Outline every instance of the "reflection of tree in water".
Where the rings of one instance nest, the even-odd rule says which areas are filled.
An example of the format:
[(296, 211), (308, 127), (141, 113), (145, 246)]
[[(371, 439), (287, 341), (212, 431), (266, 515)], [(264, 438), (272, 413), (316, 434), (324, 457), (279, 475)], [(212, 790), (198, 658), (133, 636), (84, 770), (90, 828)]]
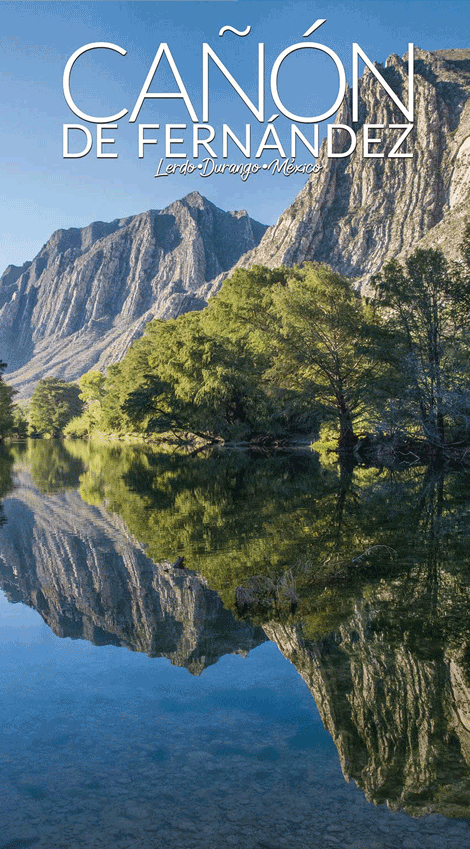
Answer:
[(446, 533), (445, 556), (458, 549), (466, 557), (465, 535), (466, 531), (465, 485), (456, 475), (443, 478), (416, 468), (396, 475), (363, 468), (322, 468), (316, 455), (306, 450), (270, 456), (239, 451), (216, 451), (191, 457), (108, 443), (38, 441), (30, 443), (29, 453), (33, 478), (42, 491), (80, 484), (80, 496), (89, 504), (104, 504), (112, 511), (118, 513), (138, 540), (146, 545), (148, 555), (157, 562), (183, 555), (187, 567), (204, 573), (214, 588), (224, 593), (226, 602), (233, 603), (234, 588), (256, 574), (278, 579), (288, 570), (292, 572), (306, 609), (311, 608), (310, 587), (341, 599), (335, 585), (357, 578), (360, 584), (366, 575), (387, 576), (421, 564), (417, 579), (435, 593), (443, 537)]
[(85, 503), (103, 504), (120, 515), (154, 561), (184, 555), (186, 565), (220, 581), (221, 587), (232, 587), (241, 579), (255, 575), (280, 576), (289, 568), (303, 587), (319, 582), (332, 587), (342, 579), (389, 576), (414, 568), (421, 589), (424, 585), (435, 601), (441, 561), (455, 560), (460, 567), (467, 557), (466, 537), (469, 525), (466, 478), (414, 468), (399, 474), (381, 473), (373, 468), (322, 468), (316, 455), (308, 451), (288, 452), (271, 456), (240, 451), (215, 451), (191, 457), (108, 443), (31, 441), (26, 453), (14, 448), (19, 460), (28, 460), (35, 483), (44, 492), (78, 486)]
[(157, 454), (131, 449), (123, 451), (119, 460), (109, 458), (106, 447), (75, 445), (70, 450), (89, 451), (85, 463), (88, 470), (81, 479), (81, 494), (94, 503), (106, 502), (109, 508), (121, 516), (133, 534), (146, 545), (148, 554), (157, 561), (183, 555), (187, 567), (202, 572), (217, 590), (229, 590), (232, 604), (234, 588), (251, 574), (279, 575), (294, 563), (306, 562), (309, 555), (313, 525), (317, 525), (316, 533), (322, 533), (322, 521), (317, 509), (322, 505), (319, 494), (329, 488), (330, 473), (323, 477), (317, 458), (311, 452), (293, 452), (273, 458), (261, 454), (253, 455), (239, 451), (214, 452), (207, 456), (187, 457), (175, 454)]
[(451, 816), (470, 816), (470, 617), (468, 476), (414, 468), (397, 474), (381, 474), (375, 469), (322, 469), (315, 455), (301, 451), (272, 457), (227, 451), (189, 458), (125, 447), (68, 442), (62, 450), (84, 471), (79, 475), (82, 498), (120, 515), (154, 561), (184, 555), (186, 565), (201, 572), (229, 605), (234, 606), (235, 588), (258, 575), (277, 580), (292, 569), (300, 602), (294, 616), (289, 607), (277, 620), (272, 609), (256, 619), (303, 676), (314, 695), (325, 724), (335, 740), (346, 778), (354, 778), (372, 801), (419, 814), (432, 809)]
[(28, 465), (35, 484), (41, 492), (45, 493), (63, 491), (69, 489), (74, 489), (78, 487), (80, 474), (84, 471), (81, 459), (70, 454), (60, 440), (35, 439), (12, 446), (12, 452), (17, 462)]
[(218, 595), (209, 588), (205, 580), (193, 572), (165, 563), (155, 564), (145, 554), (142, 547), (129, 534), (121, 519), (101, 508), (84, 504), (76, 490), (54, 492), (46, 496), (33, 486), (26, 470), (18, 467), (17, 487), (8, 507), (8, 523), (0, 535), (0, 587), (11, 602), (22, 602), (35, 608), (57, 636), (88, 640), (97, 645), (115, 645), (146, 653), (151, 657), (162, 656), (196, 674), (228, 652), (247, 652), (267, 639), (261, 629), (255, 629), (247, 622), (237, 620), (224, 608)]
[(398, 475), (381, 475), (374, 469), (323, 470), (309, 454), (272, 457), (220, 453), (186, 462), (183, 458), (155, 457), (148, 463), (135, 456), (117, 487), (105, 472), (103, 489), (110, 507), (121, 514), (138, 538), (147, 541), (154, 556), (161, 556), (161, 546), (184, 555), (229, 602), (233, 602), (235, 585), (250, 581), (253, 575), (281, 576), (288, 567), (294, 572), (300, 604), (294, 617), (287, 606), (276, 624), (275, 609), (260, 611), (256, 618), (305, 677), (338, 748), (346, 777), (355, 778), (371, 800), (419, 814), (431, 809), (453, 816), (468, 816), (470, 748), (470, 605), (468, 541), (470, 526), (466, 478), (417, 468)]
[[(370, 800), (417, 814), (433, 811), (456, 817), (470, 817), (470, 616), (469, 549), (470, 521), (467, 477), (415, 470), (363, 492), (370, 509), (362, 511), (362, 538), (373, 537), (373, 527), (384, 548), (373, 548), (360, 562), (360, 573), (355, 580), (304, 599), (306, 613), (298, 623), (273, 623), (265, 629), (300, 671), (314, 695), (324, 722), (337, 746), (346, 779), (354, 778)], [(334, 633), (325, 631), (336, 613)], [(393, 561), (383, 557), (384, 550), (393, 550)], [(394, 506), (387, 519), (386, 505)]]
[[(13, 458), (10, 452), (0, 446), (0, 499), (4, 498), (13, 487), (12, 476), (12, 472)], [(4, 524), (6, 520), (2, 506), (0, 502), (0, 525)]]

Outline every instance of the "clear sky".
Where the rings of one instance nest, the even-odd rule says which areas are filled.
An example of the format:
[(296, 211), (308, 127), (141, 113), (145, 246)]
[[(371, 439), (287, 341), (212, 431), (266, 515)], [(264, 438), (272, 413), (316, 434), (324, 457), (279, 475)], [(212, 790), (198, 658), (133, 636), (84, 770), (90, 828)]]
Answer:
[[(327, 21), (310, 39), (329, 46), (338, 54), (351, 80), (351, 43), (356, 40), (371, 59), (383, 62), (390, 53), (405, 54), (409, 40), (426, 50), (469, 46), (469, 3), (387, 0), (305, 2), (260, 0), (228, 3), (221, 0), (170, 2), (114, 2), (26, 2), (0, 2), (1, 181), (0, 272), (10, 263), (19, 264), (32, 259), (54, 230), (127, 216), (153, 208), (160, 208), (196, 189), (223, 209), (245, 209), (262, 223), (273, 224), (305, 183), (305, 175), (284, 176), (261, 173), (242, 182), (239, 176), (218, 175), (205, 178), (198, 173), (155, 178), (156, 165), (163, 154), (163, 139), (146, 148), (144, 160), (137, 157), (137, 123), (192, 123), (182, 100), (150, 100), (145, 102), (135, 125), (128, 120), (160, 42), (167, 42), (197, 114), (201, 113), (201, 44), (207, 40), (252, 100), (257, 101), (257, 43), (266, 43), (267, 80), (274, 60), (284, 48), (302, 41), (305, 31), (320, 17)], [(118, 151), (118, 159), (96, 159), (95, 146), (88, 156), (77, 159), (62, 158), (62, 124), (83, 122), (67, 107), (61, 86), (64, 66), (74, 51), (89, 42), (111, 42), (127, 50), (125, 58), (110, 50), (94, 50), (77, 60), (71, 75), (71, 92), (78, 106), (88, 114), (109, 115), (128, 108), (129, 114), (119, 121), (115, 145), (102, 147), (105, 152)], [(317, 51), (301, 51), (284, 63), (279, 74), (279, 93), (292, 112), (316, 114), (330, 107), (339, 86), (333, 61)], [(210, 76), (210, 124), (219, 129), (225, 121), (239, 136), (247, 121), (253, 124), (253, 144), (256, 148), (263, 130), (221, 74), (215, 67)], [(175, 80), (164, 60), (158, 70), (151, 91), (175, 91)], [(243, 38), (228, 32), (220, 38), (218, 30), (226, 24), (243, 31), (250, 24), (252, 32)], [(266, 119), (277, 110), (268, 95)], [(189, 149), (189, 131), (182, 131), (186, 143), (172, 150)], [(226, 161), (242, 161), (236, 150)], [(84, 136), (71, 135), (73, 148)]]

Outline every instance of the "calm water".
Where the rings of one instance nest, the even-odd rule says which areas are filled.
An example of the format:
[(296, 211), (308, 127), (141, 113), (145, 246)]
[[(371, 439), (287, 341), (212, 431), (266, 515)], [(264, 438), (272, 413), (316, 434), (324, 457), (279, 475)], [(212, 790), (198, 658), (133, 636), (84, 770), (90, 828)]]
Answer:
[[(37, 441), (5, 453), (0, 463), (0, 612), (1, 744), (0, 849), (105, 847), (121, 849), (218, 849), (231, 846), (252, 849), (465, 849), (470, 846), (470, 505), (467, 477), (416, 470), (393, 475), (365, 469), (342, 473), (306, 451), (271, 457), (232, 452), (186, 457), (112, 446)], [(172, 564), (184, 556), (184, 569)]]

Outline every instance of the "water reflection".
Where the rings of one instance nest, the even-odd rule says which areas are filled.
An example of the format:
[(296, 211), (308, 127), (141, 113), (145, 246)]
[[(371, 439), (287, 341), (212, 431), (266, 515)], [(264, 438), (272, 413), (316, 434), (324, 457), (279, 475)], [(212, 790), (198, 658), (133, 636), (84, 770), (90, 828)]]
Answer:
[(165, 656), (173, 663), (198, 674), (225, 653), (235, 652), (246, 653), (266, 639), (261, 629), (234, 618), (202, 576), (166, 563), (155, 564), (128, 532), (121, 519), (104, 508), (85, 504), (74, 489), (56, 493), (58, 476), (54, 475), (54, 491), (47, 498), (33, 485), (27, 471), (18, 471), (14, 497), (8, 502), (8, 521), (2, 532), (0, 551), (0, 585), (10, 600), (33, 606), (57, 636), (86, 639), (97, 645), (115, 645), (146, 653), (152, 657)]
[[(9, 451), (4, 449), (0, 443), (0, 499), (2, 499), (13, 487), (12, 475), (13, 457)], [(0, 526), (4, 524), (5, 520), (4, 512), (2, 507), (1, 500), (0, 501)]]
[[(468, 477), (426, 469), (381, 475), (376, 469), (338, 470), (321, 466), (317, 457), (305, 451), (272, 457), (229, 451), (188, 457), (114, 446), (71, 442), (62, 446), (37, 442), (16, 450), (17, 488), (8, 504), (8, 522), (1, 531), (0, 584), (13, 602), (20, 600), (36, 608), (56, 634), (124, 646), (153, 656), (162, 655), (196, 673), (228, 652), (247, 652), (267, 638), (275, 642), (306, 682), (337, 748), (344, 776), (355, 779), (370, 801), (418, 815), (432, 811), (456, 818), (470, 818), (470, 621)], [(293, 578), (298, 605), (253, 598), (248, 620), (238, 616), (235, 588), (248, 585), (254, 575), (268, 587), (280, 587), (288, 572)], [(180, 555), (185, 557), (185, 569), (168, 565)]]
[[(420, 601), (410, 595), (409, 605), (396, 606), (392, 593), (413, 589), (406, 580), (383, 583), (373, 591), (369, 588), (348, 619), (336, 632), (320, 640), (305, 640), (301, 628), (275, 623), (265, 627), (265, 633), (276, 642), (285, 656), (291, 659), (311, 690), (325, 725), (336, 745), (345, 779), (355, 779), (370, 801), (387, 804), (393, 811), (403, 809), (414, 815), (435, 811), (447, 816), (468, 818), (470, 811), (470, 712), (469, 644), (466, 635), (455, 631), (450, 642), (437, 633), (422, 640), (414, 633), (416, 622), (415, 603)], [(468, 622), (468, 597), (459, 612)], [(421, 613), (432, 612), (429, 604), (421, 604)]]

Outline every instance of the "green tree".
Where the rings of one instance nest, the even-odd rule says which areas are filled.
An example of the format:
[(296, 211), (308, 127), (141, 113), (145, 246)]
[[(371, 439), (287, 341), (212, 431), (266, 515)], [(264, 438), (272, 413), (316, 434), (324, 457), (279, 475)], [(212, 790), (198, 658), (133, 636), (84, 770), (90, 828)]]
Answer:
[[(457, 404), (457, 399), (464, 400), (468, 378), (468, 332), (470, 281), (468, 273), (449, 266), (441, 251), (433, 249), (419, 249), (409, 257), (404, 267), (394, 260), (386, 265), (382, 273), (374, 277), (378, 302), (383, 309), (390, 332), (394, 334), (396, 348), (400, 349), (403, 381), (400, 390), (410, 422), (418, 422), (427, 441), (438, 447), (443, 446), (446, 438), (446, 417)], [(453, 401), (449, 408), (448, 403), (452, 395)]]
[(81, 415), (72, 418), (65, 426), (64, 431), (64, 436), (76, 436), (81, 437), (90, 435), (94, 431), (99, 430), (101, 426), (102, 410), (102, 402), (105, 395), (105, 375), (97, 370), (91, 370), (82, 375), (79, 379), (78, 384), (80, 389), (79, 397), (83, 404), (83, 409)]
[(11, 429), (12, 436), (18, 439), (25, 439), (28, 434), (28, 410), (24, 405), (15, 404), (12, 411), (13, 419), (13, 423)]
[(252, 430), (275, 436), (297, 433), (311, 433), (317, 430), (317, 411), (310, 398), (306, 400), (297, 389), (273, 378), (271, 369), (278, 350), (278, 318), (273, 307), (273, 292), (278, 288), (285, 288), (290, 280), (301, 278), (303, 273), (300, 269), (277, 268), (269, 269), (262, 266), (254, 266), (251, 270), (237, 269), (231, 278), (225, 282), (217, 296), (211, 300), (203, 315), (203, 325), (209, 338), (216, 340), (225, 355), (217, 369), (215, 376), (220, 388), (221, 382), (230, 392), (229, 405), (235, 408), (239, 418), (251, 423)]
[(218, 297), (226, 305), (230, 305), (234, 320), (252, 329), (249, 344), (262, 355), (264, 385), (269, 385), (279, 410), (293, 407), (298, 415), (320, 409), (323, 417), (332, 418), (338, 423), (340, 448), (348, 452), (355, 444), (354, 421), (372, 407), (374, 383), (383, 392), (388, 369), (384, 367), (382, 353), (389, 338), (372, 308), (355, 291), (351, 281), (335, 273), (327, 265), (307, 264), (303, 268), (279, 269), (266, 275), (264, 269), (256, 268), (251, 272), (240, 272), (225, 284)]
[(53, 437), (58, 436), (70, 420), (81, 413), (83, 404), (79, 396), (79, 386), (75, 383), (69, 383), (56, 377), (48, 377), (39, 381), (36, 387), (31, 400), (29, 421), (32, 432), (41, 435), (47, 434)]
[(103, 405), (105, 423), (113, 429), (122, 429), (129, 421), (134, 428), (149, 432), (184, 431), (203, 436), (244, 437), (259, 429), (265, 413), (261, 377), (256, 359), (242, 338), (224, 331), (216, 316), (210, 310), (199, 313), (190, 313), (169, 321), (154, 321), (147, 326), (144, 338), (135, 342), (122, 363), (109, 369), (107, 383), (108, 394)]
[(3, 381), (3, 372), (6, 368), (7, 364), (0, 360), (0, 441), (10, 432), (13, 425), (13, 402), (14, 390), (7, 384)]
[(309, 264), (304, 267), (302, 275), (291, 277), (285, 286), (277, 286), (273, 292), (273, 308), (276, 330), (274, 336), (278, 348), (271, 373), (280, 384), (291, 387), (320, 405), (328, 417), (336, 419), (339, 427), (339, 449), (348, 451), (355, 445), (354, 422), (372, 407), (374, 389), (377, 394), (383, 386), (386, 378), (382, 355), (387, 346), (388, 337), (374, 311), (354, 289), (352, 282), (336, 273), (326, 265)]
[[(309, 264), (302, 268), (270, 270), (257, 265), (249, 271), (238, 269), (203, 312), (185, 314), (174, 320), (150, 322), (143, 338), (135, 342), (122, 362), (109, 369), (103, 406), (103, 425), (111, 430), (167, 431), (171, 429), (232, 439), (249, 438), (259, 434), (274, 436), (316, 432), (319, 411), (338, 422), (341, 448), (349, 451), (355, 442), (354, 421), (372, 406), (373, 397), (383, 391), (387, 370), (381, 350), (389, 339), (375, 312), (354, 290), (352, 283), (325, 266)], [(377, 383), (377, 393), (372, 391), (373, 380)]]
[(101, 401), (104, 395), (105, 377), (103, 373), (97, 370), (90, 370), (81, 376), (78, 381), (78, 384), (80, 388), (80, 399), (85, 403), (89, 403), (95, 401)]

